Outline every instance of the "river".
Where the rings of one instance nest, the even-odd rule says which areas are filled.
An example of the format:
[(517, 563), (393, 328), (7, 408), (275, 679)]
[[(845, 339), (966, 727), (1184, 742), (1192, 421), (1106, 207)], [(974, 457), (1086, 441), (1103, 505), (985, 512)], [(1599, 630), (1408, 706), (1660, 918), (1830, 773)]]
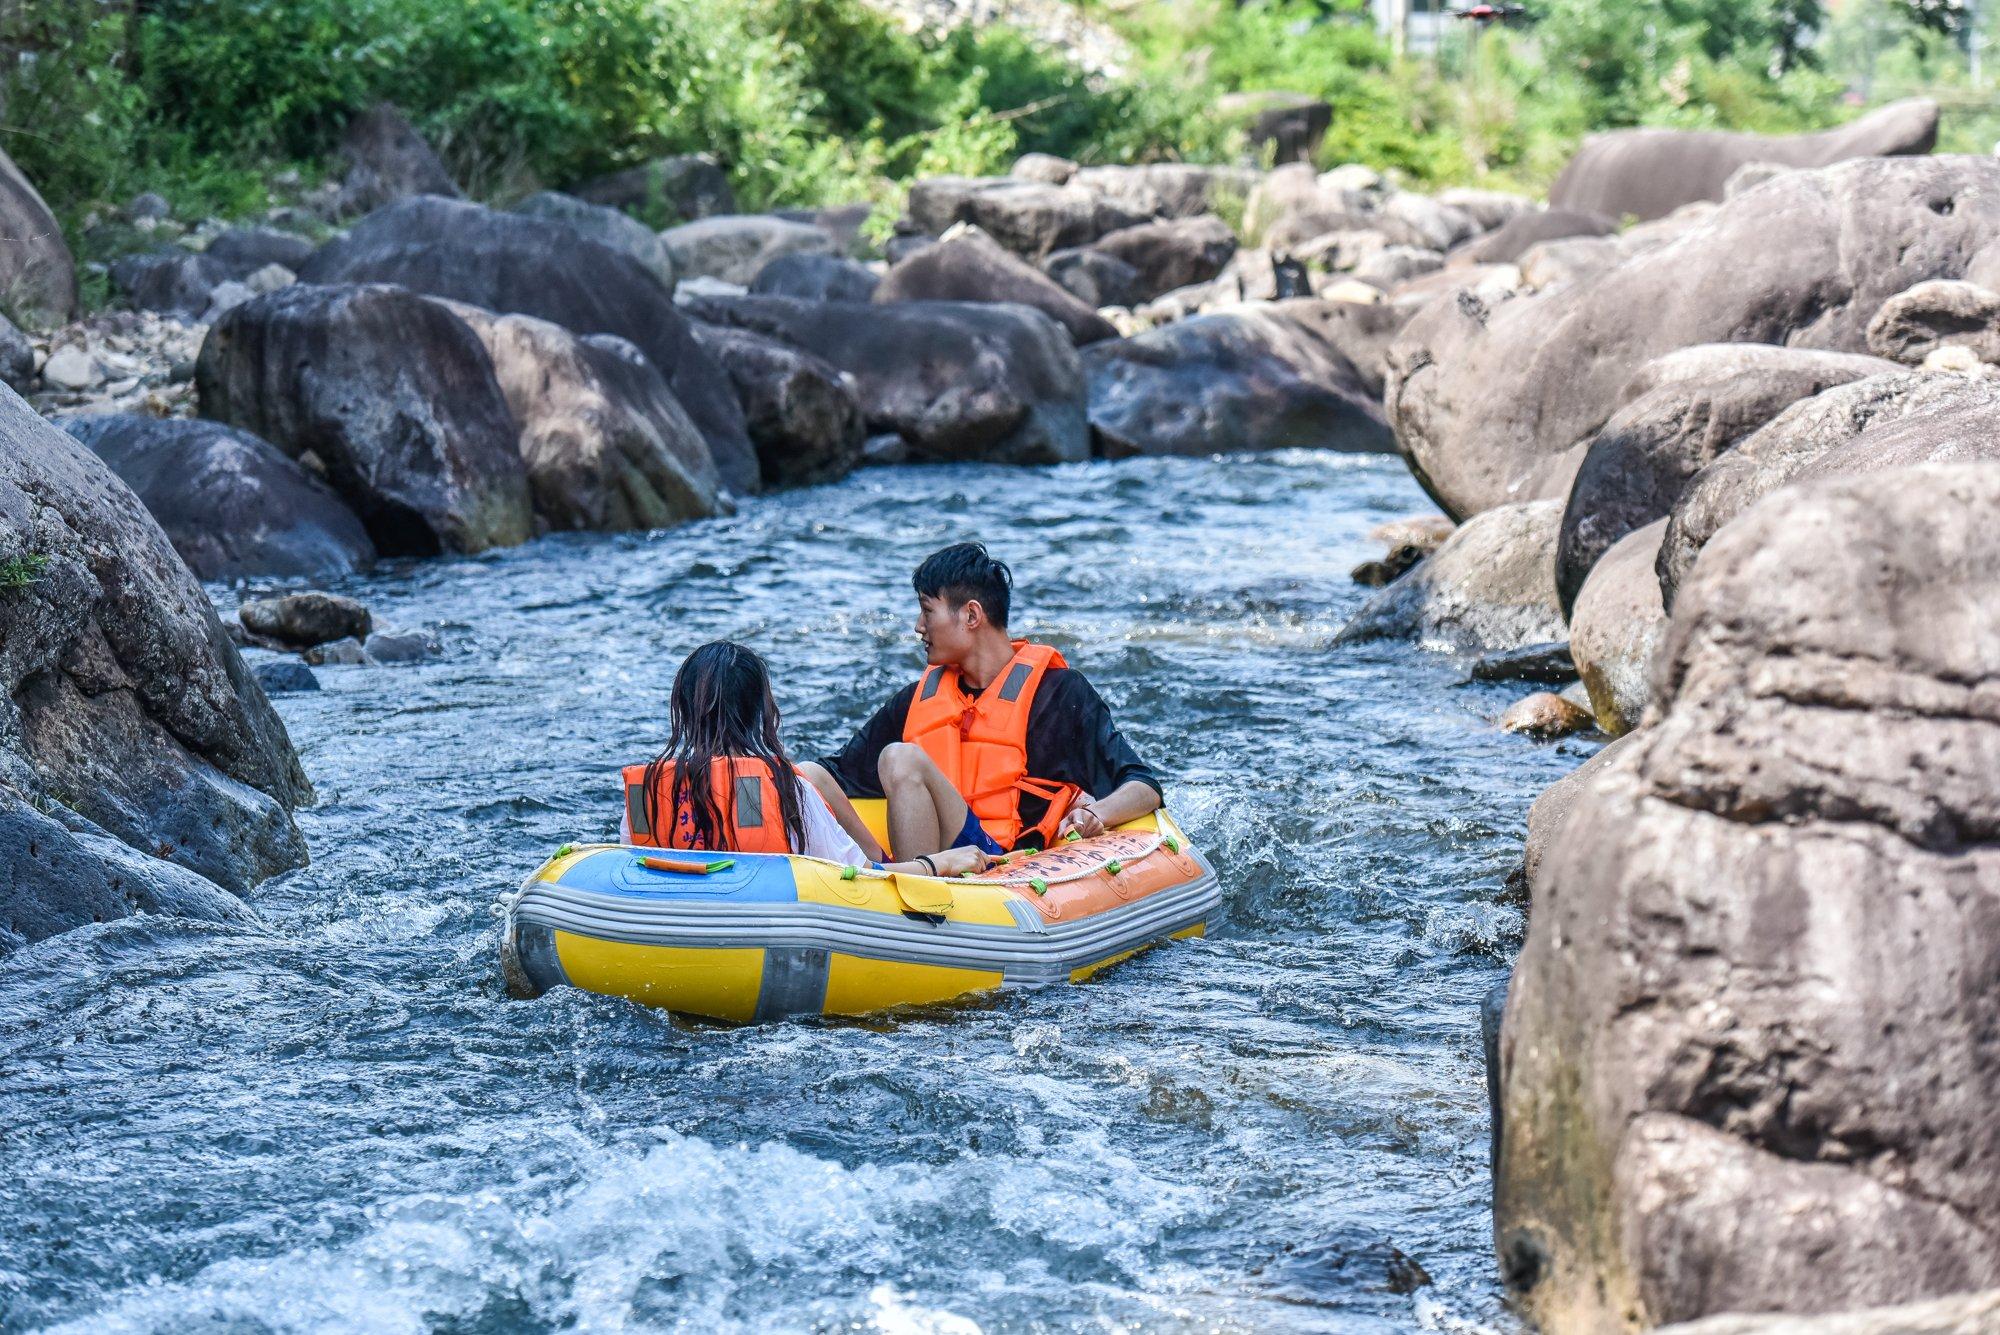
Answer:
[[(323, 691), (277, 702), (321, 799), (301, 816), (314, 864), (258, 890), (256, 930), (133, 918), (53, 939), (0, 963), (0, 1328), (92, 1331), (981, 1330), (1509, 1331), (1490, 1259), (1485, 1101), (1476, 1009), (1519, 945), (1523, 918), (1500, 892), (1532, 797), (1589, 749), (1526, 744), (1489, 723), (1521, 689), (1463, 684), (1460, 666), (1401, 644), (1333, 649), (1332, 633), (1366, 593), (1347, 581), (1373, 523), (1429, 507), (1397, 458), (1281, 454), (1022, 469), (968, 466), (866, 470), (837, 485), (754, 500), (732, 517), (647, 535), (561, 536), (481, 557), (392, 566), (346, 585), (388, 626), (439, 626), (447, 653), (422, 666), (322, 669)], [(657, 748), (672, 671), (696, 643), (736, 637), (768, 655), (795, 754), (821, 754), (918, 669), (907, 573), (930, 548), (980, 535), (1017, 568), (1015, 628), (1053, 641), (1097, 684), (1223, 876), (1227, 918), (1205, 939), (1151, 952), (1088, 984), (862, 1020), (719, 1029), (563, 988), (534, 1003), (503, 998), (491, 902), (564, 840), (616, 831), (616, 768)]]

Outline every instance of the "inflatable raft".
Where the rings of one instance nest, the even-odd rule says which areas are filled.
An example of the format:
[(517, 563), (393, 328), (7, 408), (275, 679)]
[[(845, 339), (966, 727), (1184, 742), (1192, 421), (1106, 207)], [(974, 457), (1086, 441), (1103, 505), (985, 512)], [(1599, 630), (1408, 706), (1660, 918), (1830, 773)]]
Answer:
[[(799, 856), (699, 853), (598, 844), (566, 846), (503, 900), (502, 968), (511, 994), (532, 997), (560, 983), (699, 1016), (740, 1023), (814, 1014), (862, 1014), (902, 1005), (938, 1002), (1012, 986), (1076, 981), (1163, 940), (1202, 935), (1221, 894), (1215, 871), (1164, 811), (1100, 836), (1013, 858), (974, 878), (906, 877)], [(881, 802), (856, 804), (879, 833)]]

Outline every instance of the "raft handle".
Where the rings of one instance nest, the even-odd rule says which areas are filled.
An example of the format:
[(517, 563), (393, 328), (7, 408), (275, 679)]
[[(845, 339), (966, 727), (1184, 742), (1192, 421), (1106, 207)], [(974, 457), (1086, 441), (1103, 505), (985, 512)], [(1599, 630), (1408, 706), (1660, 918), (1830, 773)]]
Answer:
[(712, 863), (650, 856), (635, 858), (636, 864), (648, 870), (679, 874), (706, 875), (732, 868), (735, 864), (734, 859), (723, 859)]

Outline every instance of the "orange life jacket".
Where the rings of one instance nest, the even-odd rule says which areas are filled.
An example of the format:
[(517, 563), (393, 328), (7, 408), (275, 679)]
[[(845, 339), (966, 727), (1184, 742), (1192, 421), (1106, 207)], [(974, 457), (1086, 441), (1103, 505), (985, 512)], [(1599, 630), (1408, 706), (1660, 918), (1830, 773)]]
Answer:
[[(720, 848), (707, 851), (792, 854), (782, 815), (782, 807), (768, 765), (755, 758), (717, 758), (710, 762), (708, 775), (715, 802), (725, 821)], [(683, 802), (670, 820), (663, 819), (665, 806), (672, 801), (676, 765), (670, 761), (661, 767), (653, 807), (649, 809), (645, 791), (646, 763), (622, 768), (630, 840), (633, 845), (687, 849), (698, 848), (691, 804)]]
[[(1027, 728), (1033, 700), (1048, 669), (1068, 667), (1055, 648), (1013, 640), (1014, 657), (976, 698), (965, 691), (957, 667), (929, 667), (911, 700), (902, 739), (919, 746), (951, 781), (990, 836), (1004, 848), (1015, 848), (1027, 834), (1036, 834), (1044, 848), (1053, 840), (1055, 830), (1082, 790), (1075, 785), (1034, 778), (1027, 774)], [(1023, 793), (1048, 799), (1048, 813), (1033, 826), (1024, 828), (1018, 804)]]

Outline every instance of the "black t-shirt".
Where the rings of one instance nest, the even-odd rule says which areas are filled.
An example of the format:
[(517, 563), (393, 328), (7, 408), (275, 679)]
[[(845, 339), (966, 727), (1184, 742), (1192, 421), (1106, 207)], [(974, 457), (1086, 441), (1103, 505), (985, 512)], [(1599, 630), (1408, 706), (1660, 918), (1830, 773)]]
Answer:
[[(1045, 673), (1031, 704), (1026, 739), (1028, 773), (1031, 777), (1076, 785), (1091, 797), (1103, 797), (1126, 782), (1136, 780), (1162, 793), (1161, 783), (1116, 728), (1106, 704), (1081, 673), (1069, 668), (1051, 668)], [(887, 746), (902, 740), (907, 714), (920, 680), (902, 689), (877, 711), (838, 753), (821, 761), (851, 798), (882, 798), (878, 773), (880, 753)], [(1047, 799), (1023, 793), (1018, 806), (1024, 826), (1031, 825), (1047, 814)]]

